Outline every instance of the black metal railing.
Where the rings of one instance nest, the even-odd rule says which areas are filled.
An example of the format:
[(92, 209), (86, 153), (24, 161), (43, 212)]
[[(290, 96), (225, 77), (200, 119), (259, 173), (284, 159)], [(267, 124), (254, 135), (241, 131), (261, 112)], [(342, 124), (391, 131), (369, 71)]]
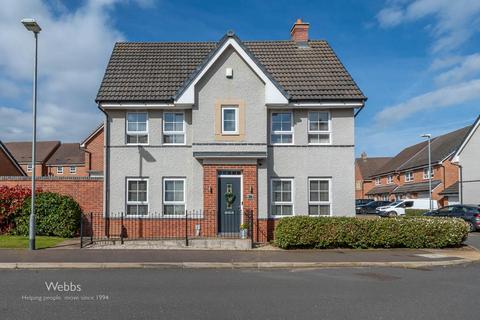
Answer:
[(252, 239), (254, 225), (253, 210), (243, 210), (238, 214), (218, 216), (217, 210), (192, 210), (180, 215), (172, 216), (154, 213), (142, 216), (133, 216), (127, 215), (123, 212), (110, 213), (107, 217), (100, 213), (88, 213), (82, 215), (80, 230), (80, 246), (83, 247), (96, 242), (107, 241), (117, 241), (121, 243), (132, 240), (176, 240), (184, 242), (187, 247), (191, 239), (225, 238)]

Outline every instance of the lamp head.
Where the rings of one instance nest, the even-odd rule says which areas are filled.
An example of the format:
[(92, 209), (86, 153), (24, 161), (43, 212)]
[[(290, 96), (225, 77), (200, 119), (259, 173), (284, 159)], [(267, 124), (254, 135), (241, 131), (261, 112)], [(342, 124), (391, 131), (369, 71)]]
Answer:
[(430, 139), (431, 138), (431, 134), (422, 134), (421, 137)]
[(25, 18), (21, 20), (22, 23), (28, 31), (31, 31), (35, 33), (39, 33), (41, 30), (40, 26), (38, 24), (35, 19), (29, 18)]

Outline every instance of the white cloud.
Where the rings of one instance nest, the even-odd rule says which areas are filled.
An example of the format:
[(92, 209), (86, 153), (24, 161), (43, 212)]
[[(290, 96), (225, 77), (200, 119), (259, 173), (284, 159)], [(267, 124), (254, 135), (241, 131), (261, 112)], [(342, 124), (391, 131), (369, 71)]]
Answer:
[(402, 103), (385, 108), (375, 116), (377, 123), (388, 123), (393, 119), (399, 121), (407, 118), (416, 113), (433, 109), (453, 106), (479, 98), (480, 98), (480, 79), (470, 80), (459, 84), (445, 87), (414, 97)]
[(480, 73), (480, 54), (477, 53), (464, 57), (458, 65), (440, 74), (435, 78), (435, 82), (439, 85), (449, 84), (456, 83), (466, 80), (475, 76)]
[(395, 1), (391, 2), (377, 14), (377, 18), (381, 26), (386, 28), (396, 26), (402, 23), (407, 23), (431, 16), (435, 17), (435, 22), (431, 30), (432, 34), (435, 39), (432, 48), (433, 52), (449, 51), (457, 48), (471, 38), (472, 35), (480, 29), (479, 17), (480, 13), (480, 1), (474, 0), (414, 0), (401, 2)]
[[(64, 7), (57, 5), (49, 5), (39, 0), (24, 1), (8, 0), (2, 2), (0, 13), (0, 70), (1, 75), (0, 90), (7, 87), (9, 91), (8, 99), (16, 96), (16, 105), (3, 105), (0, 109), (0, 140), (13, 140), (29, 139), (31, 134), (31, 88), (33, 61), (33, 35), (25, 30), (20, 21), (24, 17), (35, 17), (42, 28), (39, 38), (38, 131), (40, 139), (54, 139), (79, 140), (99, 123), (101, 116), (94, 101), (105, 67), (115, 41), (123, 39), (123, 35), (111, 25), (113, 8), (117, 0), (90, 0), (74, 11), (67, 11)], [(0, 93), (0, 98), (8, 96)], [(20, 89), (28, 86), (28, 90)]]

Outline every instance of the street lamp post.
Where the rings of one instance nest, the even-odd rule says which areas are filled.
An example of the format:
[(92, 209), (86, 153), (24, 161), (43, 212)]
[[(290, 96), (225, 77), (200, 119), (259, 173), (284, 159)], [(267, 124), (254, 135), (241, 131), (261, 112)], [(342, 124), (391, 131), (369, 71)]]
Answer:
[(38, 34), (41, 30), (41, 29), (37, 22), (33, 19), (22, 19), (21, 21), (27, 30), (34, 33), (35, 43), (34, 65), (33, 94), (33, 123), (32, 146), (32, 186), (31, 207), (31, 211), (29, 223), (29, 246), (30, 250), (35, 250), (35, 178), (36, 172), (35, 168), (36, 160), (36, 120), (37, 98), (37, 72), (38, 50)]
[(432, 175), (431, 156), (431, 134), (424, 134), (420, 137), (427, 138), (428, 140), (428, 164), (429, 192), (429, 210), (431, 211), (433, 210), (432, 205)]

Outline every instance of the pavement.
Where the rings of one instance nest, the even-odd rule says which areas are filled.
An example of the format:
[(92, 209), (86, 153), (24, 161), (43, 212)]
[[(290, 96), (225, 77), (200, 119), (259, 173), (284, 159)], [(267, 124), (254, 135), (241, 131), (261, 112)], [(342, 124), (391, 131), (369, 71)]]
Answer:
[[(315, 319), (330, 320), (363, 319), (413, 320), (478, 319), (475, 302), (480, 286), (480, 263), (457, 266), (414, 269), (394, 268), (350, 268), (281, 270), (277, 269), (254, 270), (250, 269), (124, 269), (102, 270), (0, 270), (0, 308), (2, 320), (21, 319), (116, 319), (201, 319), (215, 320), (220, 319)], [(51, 283), (63, 285), (65, 281), (68, 291), (53, 290)], [(77, 290), (71, 291), (71, 283)]]
[(82, 268), (169, 268), (173, 267), (182, 268), (306, 268), (375, 266), (380, 267), (423, 267), (461, 264), (480, 261), (480, 251), (467, 246), (455, 249), (427, 250), (403, 249), (369, 249), (365, 250), (357, 249), (313, 250), (248, 250), (244, 251), (200, 250), (181, 250), (99, 249), (92, 250), (84, 249), (63, 249), (28, 251), (29, 250), (0, 249), (0, 269)]

